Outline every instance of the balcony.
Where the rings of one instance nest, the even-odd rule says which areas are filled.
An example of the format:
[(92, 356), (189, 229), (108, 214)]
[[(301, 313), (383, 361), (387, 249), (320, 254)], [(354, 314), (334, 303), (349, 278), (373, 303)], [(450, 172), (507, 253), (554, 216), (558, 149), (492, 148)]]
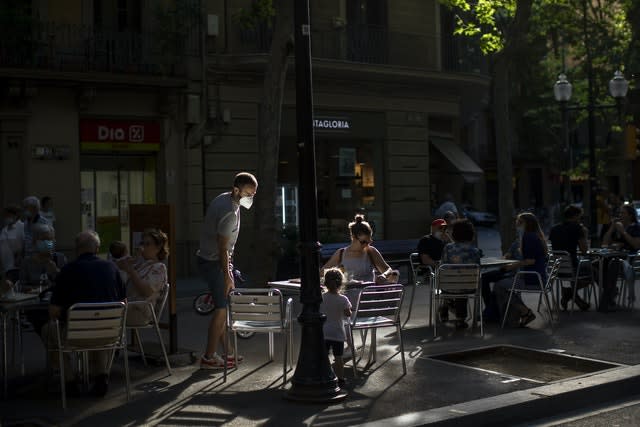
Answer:
[(198, 54), (197, 36), (180, 37), (157, 33), (144, 33), (129, 31), (111, 31), (83, 25), (13, 19), (5, 17), (0, 17), (0, 68), (9, 68), (69, 72), (91, 72), (124, 73), (184, 77), (186, 72), (184, 65), (185, 56)]
[[(481, 53), (479, 47), (474, 45), (470, 40), (452, 36), (442, 37), (389, 31), (382, 27), (370, 26), (347, 26), (336, 29), (312, 30), (311, 49), (314, 58), (370, 64), (398, 66), (423, 70), (481, 74), (486, 75), (488, 71), (486, 58)], [(266, 26), (258, 26), (257, 28), (240, 30), (234, 50), (238, 54), (244, 53), (251, 54), (269, 52), (272, 31)]]

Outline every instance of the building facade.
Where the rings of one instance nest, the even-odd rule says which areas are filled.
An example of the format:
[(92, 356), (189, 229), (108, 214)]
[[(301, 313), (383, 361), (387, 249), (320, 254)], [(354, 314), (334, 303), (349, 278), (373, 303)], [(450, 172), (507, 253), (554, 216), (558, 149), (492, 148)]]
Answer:
[[(0, 129), (2, 176), (0, 199), (4, 205), (22, 200), (25, 195), (51, 196), (54, 201), (58, 247), (70, 253), (74, 234), (84, 228), (95, 228), (106, 242), (119, 239), (129, 243), (129, 204), (170, 203), (176, 207), (174, 249), (180, 275), (194, 274), (193, 260), (205, 206), (220, 192), (227, 191), (237, 170), (258, 170), (257, 120), (271, 33), (269, 25), (241, 26), (237, 18), (240, 8), (250, 8), (251, 1), (202, 0), (161, 3), (164, 9), (151, 1), (65, 1), (17, 2), (1, 11), (11, 25), (2, 25), (3, 41), (0, 45), (0, 80), (5, 91), (0, 103)], [(376, 239), (416, 238), (427, 232), (433, 211), (447, 192), (457, 200), (485, 209), (487, 183), (480, 165), (489, 148), (486, 123), (489, 83), (486, 66), (476, 48), (450, 35), (454, 18), (434, 0), (311, 0), (311, 17), (318, 198), (320, 237), (323, 242), (348, 240), (346, 224), (361, 207), (375, 226)], [(289, 67), (283, 108), (278, 176), (281, 197), (273, 203), (282, 224), (297, 224), (297, 152), (295, 142), (295, 91), (293, 67)], [(247, 227), (258, 213), (251, 211), (242, 218)], [(252, 235), (241, 232), (239, 249)], [(252, 254), (239, 252), (239, 265)]]

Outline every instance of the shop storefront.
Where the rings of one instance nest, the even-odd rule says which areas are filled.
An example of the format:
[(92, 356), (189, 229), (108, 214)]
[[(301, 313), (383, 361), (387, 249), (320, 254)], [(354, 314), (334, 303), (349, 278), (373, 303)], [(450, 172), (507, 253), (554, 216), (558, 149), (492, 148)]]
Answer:
[[(384, 212), (384, 181), (383, 147), (385, 132), (385, 113), (351, 112), (329, 112), (321, 111), (316, 114), (314, 121), (316, 152), (316, 178), (317, 186), (319, 239), (323, 242), (341, 242), (348, 239), (347, 225), (357, 211), (364, 209), (368, 220), (376, 225), (376, 236), (383, 236)], [(283, 128), (278, 177), (279, 184), (285, 188), (292, 188), (298, 181), (297, 149), (295, 143), (295, 111), (287, 109), (283, 111)], [(290, 206), (293, 200), (289, 199), (284, 202)]]
[(152, 204), (157, 202), (156, 174), (157, 154), (161, 147), (161, 128), (160, 121), (152, 120), (117, 120), (97, 118), (84, 118), (79, 121), (80, 133), (80, 189), (82, 229), (96, 229), (103, 241), (102, 251), (108, 250), (108, 243), (117, 240), (123, 240), (130, 248), (138, 242), (129, 242), (129, 204)]

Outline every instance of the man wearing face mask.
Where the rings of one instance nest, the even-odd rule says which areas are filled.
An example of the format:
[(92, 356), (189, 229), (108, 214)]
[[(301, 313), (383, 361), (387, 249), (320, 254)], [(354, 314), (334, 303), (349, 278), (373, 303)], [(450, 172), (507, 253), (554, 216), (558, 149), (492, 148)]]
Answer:
[(258, 186), (258, 182), (254, 175), (247, 172), (240, 172), (235, 177), (232, 190), (221, 194), (214, 199), (207, 208), (200, 236), (200, 247), (196, 254), (199, 269), (203, 278), (208, 284), (215, 306), (208, 330), (208, 339), (205, 352), (201, 359), (200, 365), (202, 369), (220, 369), (226, 366), (230, 368), (234, 367), (236, 360), (234, 355), (230, 355), (226, 361), (217, 352), (219, 344), (227, 345), (223, 338), (226, 325), (226, 310), (227, 296), (234, 286), (232, 259), (234, 248), (240, 229), (240, 207), (247, 209), (251, 208)]
[(37, 224), (45, 224), (49, 225), (49, 222), (40, 214), (40, 200), (34, 196), (29, 196), (23, 200), (24, 216), (24, 256), (25, 258), (29, 256), (33, 253), (33, 237), (32, 228)]
[(2, 270), (0, 273), (4, 273), (9, 270), (18, 268), (21, 261), (24, 244), (24, 223), (19, 219), (20, 211), (20, 206), (12, 205), (5, 208), (3, 212), (3, 219), (2, 228), (0, 231), (0, 266)]
[(54, 281), (62, 266), (66, 265), (66, 259), (63, 254), (55, 252), (55, 232), (49, 224), (35, 224), (32, 230), (33, 238), (33, 253), (24, 259), (21, 266), (20, 275), (20, 282), (22, 286), (31, 288), (40, 287), (44, 289), (49, 287)]

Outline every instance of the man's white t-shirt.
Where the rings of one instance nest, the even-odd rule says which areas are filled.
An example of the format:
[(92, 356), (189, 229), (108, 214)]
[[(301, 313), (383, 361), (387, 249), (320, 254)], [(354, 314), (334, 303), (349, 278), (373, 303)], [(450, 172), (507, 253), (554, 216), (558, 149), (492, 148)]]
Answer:
[(202, 258), (211, 261), (216, 261), (220, 259), (217, 241), (218, 235), (229, 237), (227, 250), (231, 256), (233, 254), (234, 248), (240, 229), (240, 214), (239, 210), (240, 206), (232, 200), (230, 191), (219, 195), (209, 205), (205, 216), (200, 235), (200, 245), (196, 255)]

